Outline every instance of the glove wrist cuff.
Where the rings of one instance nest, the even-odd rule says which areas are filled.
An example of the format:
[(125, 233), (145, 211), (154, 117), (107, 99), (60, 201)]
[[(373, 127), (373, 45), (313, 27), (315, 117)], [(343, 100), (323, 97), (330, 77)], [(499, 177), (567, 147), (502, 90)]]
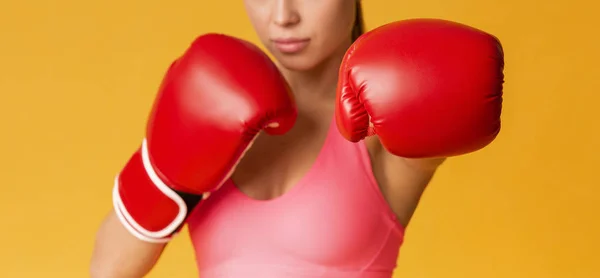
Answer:
[(120, 174), (116, 176), (113, 189), (113, 203), (116, 214), (121, 222), (130, 233), (142, 241), (157, 243), (168, 242), (181, 228), (190, 211), (198, 204), (202, 196), (184, 193), (175, 191), (158, 176), (150, 160), (146, 140), (144, 140), (139, 150), (134, 154)]

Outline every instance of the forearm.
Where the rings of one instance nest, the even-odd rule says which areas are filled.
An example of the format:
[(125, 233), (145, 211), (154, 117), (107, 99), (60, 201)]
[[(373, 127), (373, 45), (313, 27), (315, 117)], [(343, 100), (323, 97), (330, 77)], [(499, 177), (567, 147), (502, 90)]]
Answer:
[(129, 278), (144, 277), (153, 267), (159, 258), (166, 244), (151, 243), (142, 241), (134, 237), (124, 228), (115, 215), (114, 211), (111, 211), (102, 224), (97, 234), (90, 267), (90, 273), (92, 278), (103, 278), (107, 277), (114, 278)]

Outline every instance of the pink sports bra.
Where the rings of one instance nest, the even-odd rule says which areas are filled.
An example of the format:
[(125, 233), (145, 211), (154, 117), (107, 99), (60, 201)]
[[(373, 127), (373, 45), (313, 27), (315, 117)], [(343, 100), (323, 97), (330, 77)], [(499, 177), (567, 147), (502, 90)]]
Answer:
[(331, 124), (326, 140), (314, 164), (301, 181), (283, 195), (271, 200), (255, 200), (242, 193), (231, 180), (194, 209), (188, 220), (190, 236), (193, 243), (200, 276), (208, 278), (228, 278), (249, 277), (272, 278), (312, 278), (316, 277), (343, 278), (355, 277), (368, 278), (390, 278), (396, 265), (399, 249), (403, 240), (404, 230), (382, 195), (372, 173), (368, 151), (364, 142), (352, 143), (345, 140), (337, 131), (335, 124)]

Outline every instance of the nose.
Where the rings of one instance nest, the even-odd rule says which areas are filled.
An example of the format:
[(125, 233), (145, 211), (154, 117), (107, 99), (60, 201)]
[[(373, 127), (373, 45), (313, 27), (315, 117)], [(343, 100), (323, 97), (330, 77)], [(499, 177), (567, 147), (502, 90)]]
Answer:
[(284, 27), (292, 26), (296, 24), (300, 21), (300, 17), (295, 4), (295, 0), (275, 0), (276, 5), (273, 16), (273, 20), (275, 24)]

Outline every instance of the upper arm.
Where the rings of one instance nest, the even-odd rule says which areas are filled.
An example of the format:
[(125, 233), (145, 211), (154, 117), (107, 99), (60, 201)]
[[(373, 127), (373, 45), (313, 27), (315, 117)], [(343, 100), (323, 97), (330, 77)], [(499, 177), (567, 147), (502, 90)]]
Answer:
[(392, 210), (397, 216), (400, 222), (404, 227), (408, 224), (414, 212), (425, 189), (432, 179), (439, 165), (443, 164), (444, 158), (423, 160), (421, 159), (409, 159), (393, 155), (386, 151), (375, 137), (370, 137), (367, 142), (370, 153), (373, 172), (377, 181), (381, 191)]
[(97, 233), (91, 261), (90, 270), (92, 277), (142, 277), (148, 273), (154, 266), (161, 254), (166, 244), (152, 243), (142, 241), (130, 234), (120, 222), (112, 209), (102, 223)]

